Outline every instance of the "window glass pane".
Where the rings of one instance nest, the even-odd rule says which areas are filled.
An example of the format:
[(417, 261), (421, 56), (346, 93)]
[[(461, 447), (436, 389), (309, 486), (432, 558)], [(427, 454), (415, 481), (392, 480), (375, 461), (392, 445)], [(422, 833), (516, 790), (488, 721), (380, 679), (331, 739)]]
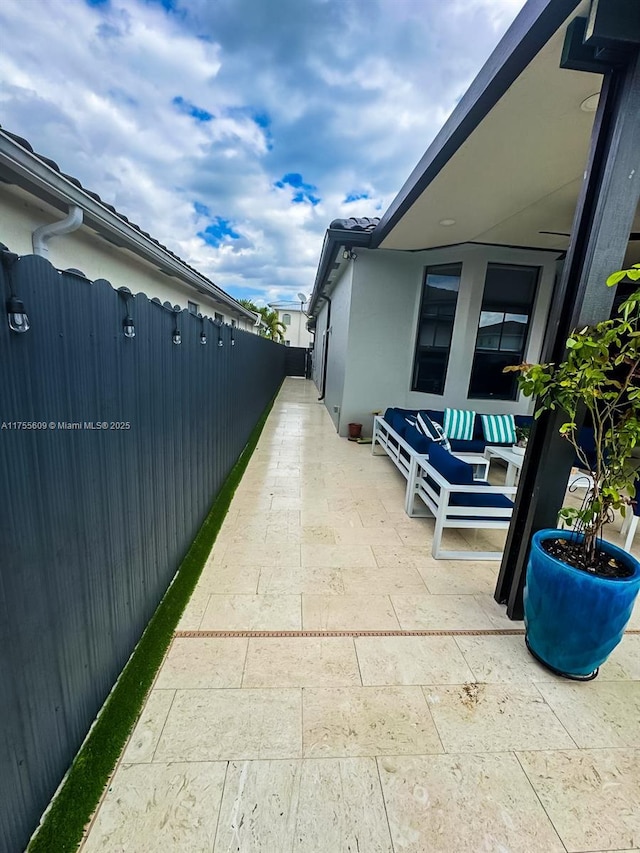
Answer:
[(517, 364), (524, 360), (527, 340), (539, 272), (539, 268), (489, 264), (487, 270), (470, 384), (469, 397), (514, 400), (517, 395), (517, 380), (515, 374), (503, 374), (504, 367)]
[(418, 323), (412, 390), (436, 394), (443, 394), (459, 288), (462, 264), (449, 265), (427, 268), (423, 286), (420, 315)]

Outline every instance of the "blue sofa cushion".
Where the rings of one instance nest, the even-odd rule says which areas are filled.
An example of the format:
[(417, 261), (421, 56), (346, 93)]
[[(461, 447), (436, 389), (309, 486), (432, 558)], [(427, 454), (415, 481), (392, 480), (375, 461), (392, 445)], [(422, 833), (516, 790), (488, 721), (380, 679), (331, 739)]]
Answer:
[(471, 485), (474, 483), (473, 476), (473, 466), (460, 460), (434, 442), (431, 445), (429, 452), (429, 461), (433, 468), (439, 472), (448, 482), (457, 485)]
[(424, 435), (415, 427), (405, 423), (404, 436), (403, 434), (404, 439), (418, 454), (423, 455), (430, 454), (434, 443)]
[(400, 410), (393, 408), (389, 408), (385, 413), (384, 418), (392, 429), (401, 437), (404, 437), (405, 430), (408, 425), (403, 412)]
[[(500, 494), (474, 493), (451, 493), (449, 504), (453, 506), (460, 506), (496, 508), (513, 508), (513, 502), (504, 495)], [(476, 485), (481, 485), (486, 486), (491, 484), (485, 481), (476, 481)]]
[(532, 427), (534, 419), (532, 415), (514, 415), (514, 419), (516, 427)]
[(450, 443), (452, 452), (483, 453), (487, 443), (483, 440), (474, 438), (472, 441), (458, 440), (451, 440)]

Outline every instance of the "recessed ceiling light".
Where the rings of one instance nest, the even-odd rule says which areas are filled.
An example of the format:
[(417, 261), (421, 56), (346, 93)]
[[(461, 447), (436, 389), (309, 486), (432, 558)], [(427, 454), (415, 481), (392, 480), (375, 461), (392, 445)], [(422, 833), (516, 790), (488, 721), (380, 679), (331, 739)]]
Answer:
[(595, 93), (586, 98), (581, 104), (580, 109), (585, 112), (590, 113), (595, 112), (597, 108), (599, 100), (600, 93)]
[(456, 220), (454, 219), (448, 218), (450, 219), (443, 219), (439, 221), (439, 225), (447, 227), (452, 226), (456, 224)]

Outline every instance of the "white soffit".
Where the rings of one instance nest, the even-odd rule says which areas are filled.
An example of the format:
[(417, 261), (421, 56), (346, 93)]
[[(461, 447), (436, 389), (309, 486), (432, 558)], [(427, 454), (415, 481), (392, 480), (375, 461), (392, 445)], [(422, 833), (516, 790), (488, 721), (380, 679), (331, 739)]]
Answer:
[[(471, 241), (564, 250), (568, 243), (567, 238), (539, 234), (543, 230), (569, 232), (585, 168), (594, 114), (580, 109), (584, 100), (601, 89), (602, 75), (560, 69), (559, 65), (566, 27), (571, 19), (587, 12), (587, 4), (582, 4), (555, 34), (467, 139), (381, 243), (381, 248), (415, 250)], [(455, 219), (455, 225), (441, 226), (442, 219)]]

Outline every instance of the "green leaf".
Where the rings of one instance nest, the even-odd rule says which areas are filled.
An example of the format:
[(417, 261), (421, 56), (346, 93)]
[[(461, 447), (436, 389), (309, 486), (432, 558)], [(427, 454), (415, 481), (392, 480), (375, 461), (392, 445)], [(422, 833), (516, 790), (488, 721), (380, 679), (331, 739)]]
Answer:
[(626, 271), (618, 271), (611, 274), (606, 280), (607, 286), (614, 286), (623, 279), (624, 279), (626, 275)]

